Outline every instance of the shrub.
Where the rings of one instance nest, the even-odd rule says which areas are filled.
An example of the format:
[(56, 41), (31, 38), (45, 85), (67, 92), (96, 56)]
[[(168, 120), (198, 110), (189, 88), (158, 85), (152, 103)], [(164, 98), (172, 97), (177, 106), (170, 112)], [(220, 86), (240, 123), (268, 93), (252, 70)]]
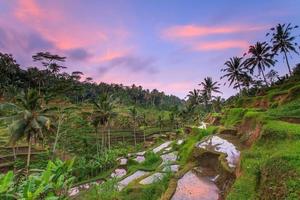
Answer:
[(67, 198), (67, 193), (73, 183), (74, 177), (71, 176), (72, 167), (74, 162), (74, 160), (64, 162), (57, 160), (53, 162), (49, 161), (46, 169), (39, 173), (35, 173), (23, 178), (24, 179), (17, 180), (14, 176), (13, 172), (9, 172), (5, 175), (0, 175), (0, 195), (1, 199), (13, 200), (16, 199), (28, 199), (32, 200), (45, 199), (52, 199), (61, 200)]

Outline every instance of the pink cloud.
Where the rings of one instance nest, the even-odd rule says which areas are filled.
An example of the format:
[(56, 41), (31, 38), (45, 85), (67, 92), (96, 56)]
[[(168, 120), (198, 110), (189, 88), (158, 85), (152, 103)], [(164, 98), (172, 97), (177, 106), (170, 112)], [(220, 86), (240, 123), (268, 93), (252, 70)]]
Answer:
[(122, 49), (124, 50), (116, 49), (110, 49), (108, 50), (104, 53), (99, 56), (95, 57), (92, 61), (98, 63), (107, 62), (113, 60), (117, 58), (120, 58), (125, 56), (129, 54), (130, 50), (128, 49)]
[(134, 49), (128, 47), (128, 40), (130, 36), (130, 31), (123, 27), (113, 27), (109, 24), (80, 23), (76, 22), (70, 12), (66, 12), (58, 3), (49, 2), (44, 4), (40, 4), (40, 1), (34, 0), (17, 0), (12, 11), (12, 16), (23, 25), (39, 33), (44, 38), (54, 44), (54, 49), (47, 49), (49, 52), (53, 50), (58, 53), (62, 53), (69, 50), (81, 48), (82, 49), (86, 49), (93, 55), (89, 59), (90, 64), (95, 64), (109, 61), (116, 58), (126, 55)]
[(35, 17), (38, 19), (43, 18), (44, 15), (45, 17), (44, 13), (36, 3), (35, 0), (20, 0), (18, 1), (17, 2), (17, 7), (16, 5), (15, 15), (18, 19), (22, 20), (26, 20), (29, 17)]
[(199, 43), (193, 46), (193, 50), (200, 51), (205, 51), (220, 50), (234, 48), (245, 49), (249, 47), (249, 43), (247, 41), (239, 40), (224, 40), (226, 41), (221, 41), (205, 42)]
[(261, 30), (266, 28), (266, 26), (254, 26), (246, 25), (248, 26), (243, 25), (239, 25), (219, 26), (213, 26), (215, 27), (209, 26), (189, 25), (179, 25), (177, 26), (172, 26), (163, 30), (162, 35), (163, 37), (168, 39), (181, 38), (187, 38), (198, 37), (216, 34), (226, 34), (244, 32)]

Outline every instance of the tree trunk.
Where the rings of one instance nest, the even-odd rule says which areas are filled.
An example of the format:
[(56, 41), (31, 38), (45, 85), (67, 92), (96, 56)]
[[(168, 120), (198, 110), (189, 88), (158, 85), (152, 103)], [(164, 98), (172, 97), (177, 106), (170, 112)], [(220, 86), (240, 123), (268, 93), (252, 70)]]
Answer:
[(288, 68), (290, 76), (292, 75), (292, 74), (289, 63), (287, 55), (287, 54), (284, 50), (284, 53), (286, 61)]
[(95, 129), (95, 133), (96, 139), (95, 137), (96, 141), (96, 146), (97, 154), (99, 157), (100, 153), (99, 155), (100, 150), (99, 152), (100, 147), (98, 133), (98, 127), (97, 125)]
[(54, 142), (52, 154), (53, 154), (52, 157), (52, 159), (54, 159), (54, 155), (55, 155), (56, 148), (58, 141), (59, 138), (61, 134), (60, 133), (61, 126), (64, 116), (65, 115), (61, 115), (58, 122), (58, 125), (56, 133), (55, 142)]
[(240, 97), (242, 95), (240, 83), (238, 83), (239, 92), (240, 94), (239, 93)]
[(269, 85), (265, 77), (264, 71), (261, 69), (260, 70), (263, 76), (266, 86), (268, 87)]
[(104, 126), (103, 128), (102, 126), (102, 131), (101, 138), (102, 142), (101, 140), (101, 145), (102, 153), (104, 151), (105, 147), (104, 148), (105, 140), (104, 142), (105, 137), (104, 133), (105, 134)]
[(39, 80), (38, 87), (38, 93), (40, 96), (40, 91), (41, 85)]
[(110, 150), (111, 149), (111, 145), (110, 134), (110, 125), (108, 121), (108, 149)]
[[(16, 162), (16, 159), (17, 159), (16, 156), (16, 152), (15, 145), (13, 145), (13, 150), (14, 162), (15, 162)], [(17, 163), (14, 163), (14, 173), (16, 170), (16, 164)]]
[(135, 125), (135, 121), (134, 123), (134, 131), (133, 129), (134, 133), (134, 141), (135, 147), (137, 143), (136, 138), (136, 134)]
[(13, 145), (13, 151), (14, 161), (16, 161), (16, 152), (15, 145)]
[(28, 144), (28, 150), (27, 161), (26, 170), (28, 172), (26, 172), (28, 176), (29, 172), (29, 168), (31, 155), (31, 147), (32, 143), (32, 139), (30, 136)]

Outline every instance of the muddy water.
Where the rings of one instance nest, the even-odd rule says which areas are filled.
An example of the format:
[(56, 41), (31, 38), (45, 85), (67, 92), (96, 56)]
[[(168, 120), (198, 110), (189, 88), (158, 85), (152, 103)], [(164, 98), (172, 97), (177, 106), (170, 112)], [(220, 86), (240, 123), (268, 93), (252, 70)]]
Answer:
[(218, 187), (214, 184), (214, 182), (209, 179), (205, 177), (199, 177), (195, 172), (191, 171), (189, 171), (178, 181), (176, 191), (171, 200), (218, 200), (219, 198), (219, 191)]
[(234, 168), (236, 165), (240, 156), (240, 152), (237, 149), (234, 144), (224, 139), (219, 136), (214, 135), (209, 137), (203, 141), (198, 143), (197, 146), (199, 148), (205, 149), (211, 151), (219, 152), (220, 153), (224, 153), (228, 156), (226, 156), (227, 164), (230, 166), (228, 167)]
[[(222, 172), (218, 170), (215, 166), (217, 166), (219, 161), (218, 154), (210, 153), (209, 152), (213, 152), (225, 154), (227, 164), (230, 168), (234, 170), (238, 162), (240, 155), (240, 144), (238, 140), (233, 136), (223, 135), (212, 135), (197, 143), (195, 148), (204, 149), (209, 153), (204, 155), (211, 155), (207, 157), (201, 157), (197, 158), (198, 160), (199, 166), (193, 169), (188, 172), (178, 181), (176, 190), (171, 200), (219, 200), (224, 198), (223, 193), (224, 185), (226, 185), (228, 181)], [(222, 191), (218, 188), (223, 188)], [(225, 172), (228, 173), (233, 173), (231, 172)]]

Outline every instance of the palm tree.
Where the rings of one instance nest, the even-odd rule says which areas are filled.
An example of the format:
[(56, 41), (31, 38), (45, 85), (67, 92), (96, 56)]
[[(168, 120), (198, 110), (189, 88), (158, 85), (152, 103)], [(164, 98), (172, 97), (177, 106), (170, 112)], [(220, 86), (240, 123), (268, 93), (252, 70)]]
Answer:
[(133, 126), (134, 141), (135, 147), (137, 143), (136, 136), (136, 123), (138, 114), (137, 111), (136, 107), (135, 106), (131, 108), (130, 107), (129, 111), (132, 118)]
[(271, 33), (267, 33), (267, 36), (271, 34), (272, 51), (276, 54), (279, 52), (284, 54), (284, 55), (286, 62), (290, 75), (292, 75), (292, 73), (288, 59), (288, 58), (287, 54), (291, 52), (298, 54), (297, 48), (298, 44), (295, 41), (296, 37), (291, 35), (292, 34), (291, 32), (295, 29), (299, 27), (297, 26), (293, 26), (289, 23), (290, 24), (279, 24), (275, 27), (271, 28)]
[(262, 42), (258, 42), (254, 45), (250, 45), (248, 53), (250, 54), (250, 58), (246, 59), (245, 63), (244, 63), (247, 68), (249, 69), (251, 74), (253, 74), (254, 71), (256, 67), (257, 68), (259, 72), (259, 74), (262, 74), (265, 84), (268, 86), (268, 83), (265, 76), (264, 72), (266, 67), (269, 68), (272, 66), (274, 66), (275, 62), (273, 59), (273, 54), (270, 52), (271, 48), (266, 42), (260, 43)]
[(243, 58), (241, 57), (233, 57), (224, 63), (224, 64), (226, 68), (223, 68), (221, 71), (226, 73), (220, 78), (222, 79), (226, 77), (228, 77), (227, 78), (229, 82), (229, 86), (231, 86), (233, 84), (234, 84), (238, 87), (240, 92), (241, 92), (241, 84), (243, 77), (245, 77), (247, 74), (245, 70), (244, 64), (242, 61)]
[(148, 124), (146, 117), (146, 113), (143, 113), (142, 117), (141, 118), (141, 123), (143, 127), (144, 142), (146, 142), (146, 132), (145, 134), (146, 128)]
[(189, 92), (187, 96), (189, 102), (194, 106), (196, 106), (200, 104), (201, 102), (201, 100), (200, 91), (196, 89), (192, 90), (194, 91), (189, 91)]
[(10, 138), (10, 143), (15, 147), (16, 142), (25, 137), (28, 143), (28, 151), (26, 168), (28, 174), (29, 169), (31, 154), (31, 149), (33, 140), (36, 141), (39, 139), (44, 139), (44, 131), (49, 131), (51, 123), (50, 117), (46, 115), (47, 109), (42, 107), (41, 98), (36, 90), (28, 90), (26, 93), (22, 92), (20, 96), (16, 98), (18, 104), (10, 104), (11, 108), (12, 106), (17, 113), (17, 114), (9, 118), (14, 120), (9, 127), (9, 131), (11, 135)]
[(213, 92), (218, 93), (222, 93), (219, 90), (219, 83), (216, 81), (212, 81), (214, 80), (210, 77), (206, 77), (202, 83), (198, 84), (204, 88), (201, 91), (202, 98), (203, 98), (206, 109), (208, 109), (208, 104), (212, 99), (212, 94)]
[[(239, 83), (240, 86), (247, 89), (245, 90), (248, 92), (249, 92), (250, 86), (253, 82), (253, 80), (252, 76), (248, 75), (250, 74), (245, 73), (241, 78), (241, 79)], [(237, 89), (238, 87), (238, 83), (235, 83), (234, 87), (232, 88)]]
[(271, 82), (272, 85), (274, 83), (276, 78), (278, 79), (279, 75), (278, 77), (278, 72), (272, 69), (273, 70), (271, 70), (266, 74), (266, 78), (270, 80), (269, 81)]
[[(95, 128), (96, 136), (98, 131), (99, 126), (103, 126), (102, 135), (102, 148), (104, 151), (107, 144), (106, 143), (106, 139), (105, 130), (107, 127), (107, 134), (108, 132), (107, 138), (107, 140), (109, 150), (111, 145), (110, 140), (110, 123), (112, 118), (116, 116), (116, 114), (113, 110), (115, 106), (115, 102), (112, 96), (113, 95), (103, 94), (98, 99), (98, 101), (94, 101), (94, 109), (92, 117), (92, 122)], [(99, 145), (98, 136), (96, 137), (98, 145), (97, 150), (98, 152), (99, 150)]]

